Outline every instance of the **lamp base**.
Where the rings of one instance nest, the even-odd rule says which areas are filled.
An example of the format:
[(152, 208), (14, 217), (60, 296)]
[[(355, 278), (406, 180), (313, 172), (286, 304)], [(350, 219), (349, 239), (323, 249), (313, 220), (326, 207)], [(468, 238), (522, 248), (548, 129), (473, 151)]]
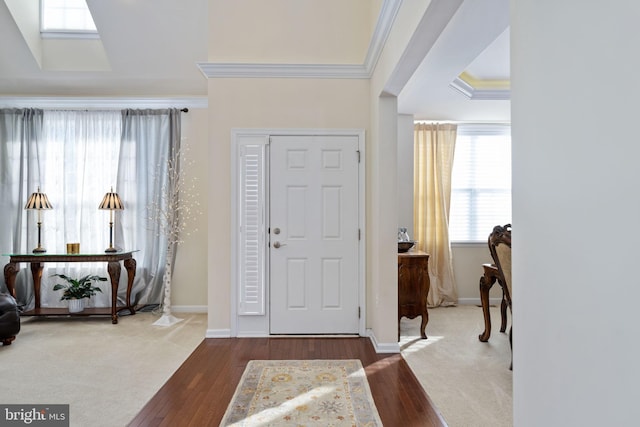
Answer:
[(45, 253), (46, 251), (46, 249), (41, 247), (38, 247), (32, 250), (33, 253)]
[(118, 249), (117, 249), (113, 247), (110, 247), (105, 250), (106, 253), (111, 253), (118, 252)]

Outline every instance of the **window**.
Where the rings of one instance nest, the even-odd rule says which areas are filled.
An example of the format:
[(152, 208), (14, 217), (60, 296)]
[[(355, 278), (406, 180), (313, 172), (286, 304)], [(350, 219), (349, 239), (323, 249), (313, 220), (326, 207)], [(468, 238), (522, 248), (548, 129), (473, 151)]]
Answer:
[[(38, 153), (44, 165), (41, 171), (41, 182), (51, 202), (55, 203), (53, 212), (47, 213), (48, 225), (47, 243), (52, 248), (64, 248), (68, 241), (82, 242), (83, 251), (100, 251), (100, 245), (89, 245), (89, 242), (104, 242), (107, 229), (108, 212), (95, 213), (102, 197), (111, 187), (116, 185), (121, 138), (122, 120), (120, 111), (54, 111), (48, 110), (43, 112), (42, 131), (43, 144)], [(61, 165), (53, 168), (49, 165)]]
[(41, 33), (44, 35), (67, 35), (76, 34), (97, 36), (97, 29), (93, 20), (92, 16), (85, 0), (41, 0)]
[(511, 223), (511, 138), (509, 125), (458, 125), (452, 175), (452, 188), (449, 230), (451, 242), (486, 242), (487, 238), (494, 226)]

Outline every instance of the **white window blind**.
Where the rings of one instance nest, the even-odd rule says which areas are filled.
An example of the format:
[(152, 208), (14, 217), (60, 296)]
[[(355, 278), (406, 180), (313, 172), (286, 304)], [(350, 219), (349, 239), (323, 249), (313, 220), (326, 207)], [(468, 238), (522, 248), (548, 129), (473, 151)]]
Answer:
[(503, 225), (511, 222), (511, 146), (510, 125), (458, 125), (452, 175), (452, 188), (449, 230), (451, 242), (485, 242), (495, 225)]

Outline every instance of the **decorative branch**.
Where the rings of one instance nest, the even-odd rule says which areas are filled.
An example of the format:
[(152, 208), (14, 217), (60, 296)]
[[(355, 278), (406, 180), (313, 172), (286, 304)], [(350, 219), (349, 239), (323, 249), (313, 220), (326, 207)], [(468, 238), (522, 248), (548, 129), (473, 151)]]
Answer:
[[(158, 224), (158, 233), (167, 238), (167, 256), (165, 270), (163, 278), (164, 291), (163, 310), (163, 316), (154, 325), (169, 326), (181, 320), (171, 315), (171, 281), (173, 270), (173, 259), (179, 244), (183, 242), (182, 237), (198, 230), (192, 225), (197, 217), (201, 214), (199, 196), (197, 192), (197, 179), (192, 176), (187, 181), (186, 172), (195, 162), (186, 157), (188, 149), (181, 148), (172, 150), (166, 164), (167, 177), (161, 188), (161, 197), (157, 200), (152, 200), (149, 204), (148, 208), (151, 224)], [(161, 179), (156, 174), (156, 180)]]

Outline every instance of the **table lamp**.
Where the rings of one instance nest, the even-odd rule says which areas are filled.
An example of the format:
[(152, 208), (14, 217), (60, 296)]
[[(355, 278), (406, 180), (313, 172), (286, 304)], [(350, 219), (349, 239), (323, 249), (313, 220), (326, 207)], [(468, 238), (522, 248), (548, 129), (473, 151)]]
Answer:
[(113, 245), (113, 210), (123, 210), (124, 207), (120, 198), (117, 193), (113, 192), (113, 187), (110, 192), (106, 193), (102, 201), (99, 206), (99, 209), (104, 210), (110, 210), (109, 235), (110, 233), (109, 247), (104, 251), (108, 253), (117, 252), (117, 249)]
[(39, 186), (37, 192), (32, 193), (26, 204), (24, 209), (31, 210), (37, 210), (38, 216), (37, 224), (38, 230), (38, 243), (37, 247), (33, 251), (33, 253), (43, 253), (47, 250), (41, 246), (41, 231), (42, 217), (41, 210), (53, 209), (50, 203), (46, 194), (40, 192), (40, 188)]

